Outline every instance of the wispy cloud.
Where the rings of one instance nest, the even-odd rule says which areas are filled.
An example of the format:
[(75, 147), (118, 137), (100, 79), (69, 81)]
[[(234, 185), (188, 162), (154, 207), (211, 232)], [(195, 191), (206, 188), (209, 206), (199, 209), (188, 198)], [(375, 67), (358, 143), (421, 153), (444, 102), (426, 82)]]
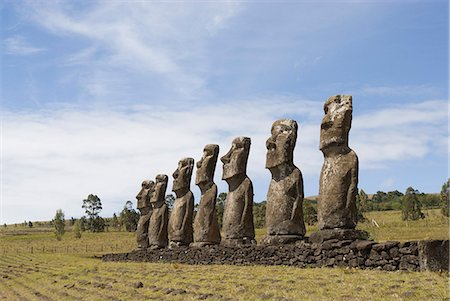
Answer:
[(41, 52), (45, 51), (45, 48), (36, 47), (32, 45), (22, 36), (17, 35), (12, 37), (6, 38), (3, 40), (4, 48), (4, 54), (13, 55), (17, 55), (21, 56), (32, 55)]
[(351, 91), (352, 94), (356, 93), (365, 96), (404, 96), (415, 96), (413, 97), (422, 96), (429, 96), (434, 95), (440, 91), (436, 86), (423, 84), (425, 85), (364, 85), (356, 91)]
[[(96, 193), (103, 199), (106, 216), (118, 210), (126, 200), (133, 200), (140, 182), (159, 173), (171, 174), (175, 169), (179, 159), (186, 156), (200, 159), (203, 146), (209, 143), (219, 143), (222, 154), (227, 152), (233, 137), (245, 135), (253, 138), (247, 173), (255, 183), (255, 201), (264, 199), (270, 175), (264, 168), (265, 156), (265, 141), (270, 134), (271, 123), (276, 119), (288, 116), (297, 120), (300, 126), (295, 156), (295, 162), (303, 171), (307, 193), (316, 195), (319, 172), (323, 161), (322, 153), (318, 150), (322, 102), (293, 99), (242, 100), (239, 106), (225, 103), (191, 107), (190, 110), (167, 108), (155, 106), (142, 106), (119, 110), (111, 108), (103, 110), (58, 109), (31, 113), (4, 112), (3, 126), (3, 175), (3, 208), (5, 223), (27, 219), (49, 219), (57, 208), (63, 208), (69, 216), (81, 216), (80, 201), (90, 193)], [(435, 141), (446, 141), (448, 137), (446, 115), (439, 113), (447, 101), (434, 101), (394, 108), (385, 108), (379, 111), (356, 115), (351, 133), (350, 144), (360, 158), (360, 168), (366, 170), (372, 168), (388, 167), (388, 161), (397, 160), (419, 159), (438, 151)], [(412, 115), (410, 120), (404, 117), (403, 122), (387, 127), (393, 112), (407, 112), (415, 109), (420, 116)], [(216, 171), (216, 181), (223, 192), (228, 188), (221, 179), (221, 166), (219, 161)], [(368, 121), (373, 119), (379, 120), (368, 125)]]
[(206, 66), (203, 57), (206, 41), (227, 26), (227, 22), (240, 11), (240, 4), (231, 2), (212, 3), (202, 3), (202, 5), (191, 5), (187, 3), (174, 4), (157, 2), (135, 2), (131, 5), (114, 1), (108, 2), (90, 2), (88, 11), (81, 12), (67, 3), (62, 2), (30, 4), (31, 15), (35, 22), (49, 31), (62, 37), (67, 35), (83, 39), (85, 47), (66, 57), (66, 64), (84, 64), (89, 67), (82, 77), (82, 86), (87, 87), (88, 95), (106, 97), (105, 90), (113, 94), (123, 90), (117, 89), (114, 84), (108, 85), (104, 83), (119, 81), (123, 81), (132, 74), (151, 81), (153, 74), (179, 96), (189, 98), (204, 92), (204, 86)]

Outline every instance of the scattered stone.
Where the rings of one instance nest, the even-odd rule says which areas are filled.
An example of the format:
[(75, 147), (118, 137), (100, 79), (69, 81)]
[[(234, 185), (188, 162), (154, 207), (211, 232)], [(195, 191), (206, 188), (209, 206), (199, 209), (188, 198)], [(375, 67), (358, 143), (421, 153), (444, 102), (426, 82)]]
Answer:
[(135, 283), (134, 284), (134, 288), (143, 288), (144, 286), (144, 284), (140, 281)]

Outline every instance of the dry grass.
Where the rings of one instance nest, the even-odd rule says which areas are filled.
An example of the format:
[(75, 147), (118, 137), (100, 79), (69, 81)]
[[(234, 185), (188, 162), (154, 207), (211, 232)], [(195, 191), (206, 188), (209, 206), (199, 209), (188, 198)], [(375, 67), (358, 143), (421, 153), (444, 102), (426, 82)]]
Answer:
[[(0, 231), (0, 300), (204, 300), (388, 300), (449, 300), (447, 275), (425, 272), (387, 272), (375, 270), (340, 269), (306, 269), (282, 266), (273, 267), (255, 266), (192, 266), (179, 264), (149, 263), (120, 263), (104, 262), (91, 256), (104, 253), (129, 251), (136, 247), (134, 233), (122, 232), (84, 233), (81, 239), (76, 240), (71, 232), (66, 233), (62, 241), (57, 241), (49, 229), (31, 229), (9, 227)], [(367, 223), (360, 224), (359, 228), (367, 230), (376, 241), (397, 240), (410, 240), (432, 238), (449, 238), (448, 219), (442, 217), (437, 210), (428, 210), (426, 220), (410, 222), (401, 221), (399, 212), (392, 211), (368, 213), (367, 218), (376, 220), (380, 227)], [(261, 239), (265, 234), (265, 229), (256, 229), (257, 239)], [(142, 282), (144, 286), (140, 288), (135, 288), (136, 282)], [(308, 235), (318, 228), (308, 227)]]
[[(338, 269), (305, 269), (281, 266), (275, 267), (249, 266), (245, 267), (212, 265), (208, 266), (193, 266), (177, 264), (149, 263), (105, 263), (98, 260), (74, 254), (11, 254), (0, 257), (0, 299), (11, 300), (187, 300), (369, 300), (448, 300), (448, 279), (444, 276), (436, 273), (422, 272), (385, 272), (373, 270)], [(143, 282), (143, 288), (134, 287), (137, 282)]]

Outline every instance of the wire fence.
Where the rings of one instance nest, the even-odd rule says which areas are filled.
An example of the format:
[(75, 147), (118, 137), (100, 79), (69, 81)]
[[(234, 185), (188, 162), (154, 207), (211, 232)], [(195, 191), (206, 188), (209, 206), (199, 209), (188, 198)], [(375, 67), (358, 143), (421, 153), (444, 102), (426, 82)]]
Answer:
[(44, 246), (46, 245), (39, 246), (19, 246), (9, 245), (0, 246), (0, 254), (13, 254), (26, 253), (30, 254), (39, 253), (56, 253), (73, 254), (106, 253), (111, 253), (128, 252), (132, 250), (134, 246), (126, 246), (118, 243), (116, 244), (97, 244), (91, 245), (89, 244), (73, 246)]

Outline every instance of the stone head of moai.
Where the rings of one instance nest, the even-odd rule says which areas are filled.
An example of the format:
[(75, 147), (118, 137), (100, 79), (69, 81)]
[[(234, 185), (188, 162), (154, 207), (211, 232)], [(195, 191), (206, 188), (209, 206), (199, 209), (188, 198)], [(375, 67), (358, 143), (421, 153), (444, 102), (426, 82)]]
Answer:
[(337, 95), (329, 97), (324, 105), (324, 109), (325, 115), (321, 123), (320, 140), (320, 149), (324, 154), (336, 152), (342, 152), (342, 149), (348, 148), (348, 139), (351, 126), (352, 116), (352, 96), (348, 95)]
[(232, 142), (231, 148), (228, 153), (221, 158), (223, 165), (223, 172), (222, 179), (227, 181), (239, 175), (245, 176), (247, 164), (250, 148), (251, 143), (251, 139), (247, 137), (236, 137)]
[(141, 185), (141, 189), (137, 195), (136, 198), (138, 202), (137, 203), (137, 209), (142, 209), (150, 206), (149, 202), (151, 193), (154, 188), (155, 183), (153, 181), (149, 180), (144, 180)]
[(154, 192), (151, 197), (150, 200), (153, 206), (159, 206), (165, 203), (165, 195), (167, 187), (168, 181), (168, 176), (163, 174), (158, 174), (155, 179)]
[(293, 153), (296, 143), (298, 126), (296, 121), (289, 119), (281, 119), (274, 122), (271, 129), (271, 136), (266, 142), (267, 153), (266, 158), (266, 168), (272, 171), (272, 169), (282, 164), (293, 165)]
[(194, 164), (194, 158), (183, 158), (178, 162), (178, 166), (172, 175), (174, 180), (173, 181), (173, 186), (172, 191), (179, 197), (180, 197), (187, 193), (190, 189), (191, 180)]
[(213, 184), (214, 174), (219, 152), (219, 146), (215, 144), (209, 144), (205, 146), (202, 157), (197, 163), (196, 179), (195, 184), (199, 186), (201, 190), (204, 188), (209, 188)]

